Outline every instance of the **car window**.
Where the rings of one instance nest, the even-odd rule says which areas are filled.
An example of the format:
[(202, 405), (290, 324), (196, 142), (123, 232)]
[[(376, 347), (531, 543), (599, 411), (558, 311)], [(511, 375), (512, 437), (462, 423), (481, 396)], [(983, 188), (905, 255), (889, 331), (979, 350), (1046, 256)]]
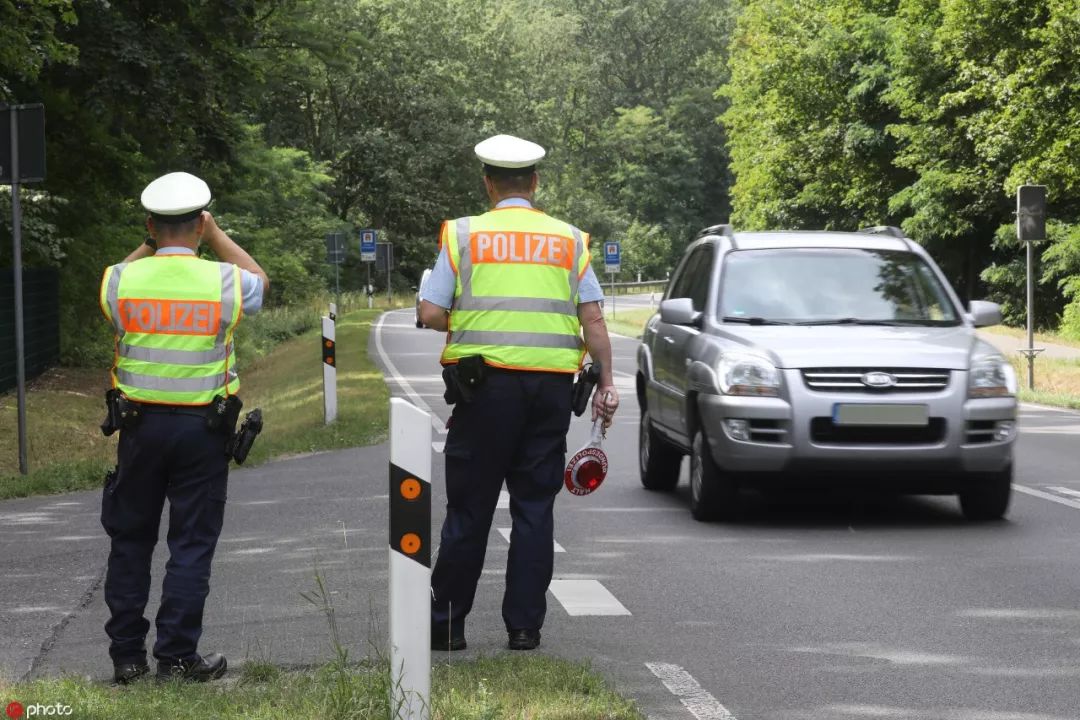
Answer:
[(721, 317), (798, 323), (825, 324), (836, 321), (894, 324), (956, 325), (960, 322), (958, 313), (945, 288), (928, 264), (915, 253), (844, 248), (786, 248), (778, 249), (734, 251), (725, 260), (718, 310)]
[[(707, 286), (708, 270), (702, 271), (702, 265), (712, 266), (706, 259), (706, 255), (711, 254), (710, 245), (701, 245), (693, 250), (681, 268), (680, 273), (674, 281), (667, 299), (686, 298), (694, 299), (704, 274), (704, 280)], [(695, 300), (695, 309), (702, 310), (704, 305), (703, 300), (700, 308)]]
[(689, 290), (689, 296), (692, 300), (695, 311), (704, 312), (708, 298), (709, 286), (712, 275), (712, 270), (714, 254), (714, 246), (709, 243), (698, 248), (695, 252), (692, 284)]

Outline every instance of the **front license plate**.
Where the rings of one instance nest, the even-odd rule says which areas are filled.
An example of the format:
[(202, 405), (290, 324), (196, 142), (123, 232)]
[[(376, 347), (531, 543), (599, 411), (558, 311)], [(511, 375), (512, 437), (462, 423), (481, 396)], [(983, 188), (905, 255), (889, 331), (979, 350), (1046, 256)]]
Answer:
[(929, 408), (925, 405), (881, 404), (835, 404), (833, 408), (833, 421), (836, 426), (927, 426), (929, 422)]

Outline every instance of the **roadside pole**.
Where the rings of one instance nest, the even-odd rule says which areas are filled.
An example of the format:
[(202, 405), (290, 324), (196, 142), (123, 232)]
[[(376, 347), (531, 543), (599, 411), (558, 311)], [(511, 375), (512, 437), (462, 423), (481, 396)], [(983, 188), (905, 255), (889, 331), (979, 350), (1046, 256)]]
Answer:
[(1019, 186), (1017, 192), (1016, 226), (1018, 239), (1026, 245), (1027, 348), (1019, 352), (1028, 360), (1028, 390), (1034, 390), (1034, 363), (1036, 356), (1045, 349), (1034, 347), (1035, 263), (1034, 242), (1045, 240), (1045, 211), (1047, 192), (1046, 186), (1028, 184)]
[(20, 189), (19, 144), (19, 115), (18, 108), (12, 106), (9, 110), (10, 120), (11, 172), (12, 176), (11, 188), (13, 241), (13, 272), (15, 325), (17, 399), (18, 450), (19, 470), (25, 476), (28, 472), (26, 425), (26, 394), (23, 277), (21, 253), (21, 212)]
[(611, 318), (615, 319), (615, 309), (616, 305), (615, 294), (615, 275), (619, 273), (621, 269), (621, 242), (617, 241), (605, 241), (604, 246), (605, 269), (609, 276), (610, 291), (612, 307), (611, 308)]
[(336, 365), (336, 343), (335, 320), (330, 317), (322, 317), (322, 350), (323, 372), (324, 408), (324, 424), (328, 425), (334, 422), (337, 416)]
[(431, 653), (431, 451), (432, 426), (430, 415), (400, 398), (392, 398), (390, 404), (389, 533), (389, 612), (391, 688), (391, 714), (403, 720), (428, 720), (430, 715)]
[(17, 436), (19, 471), (25, 476), (28, 472), (27, 430), (26, 423), (26, 382), (24, 304), (21, 225), (22, 217), (20, 188), (22, 184), (43, 181), (45, 177), (45, 131), (44, 106), (40, 104), (0, 106), (0, 127), (7, 126), (7, 137), (0, 131), (0, 184), (10, 184), (11, 189), (15, 354), (17, 398)]
[(365, 288), (368, 298), (368, 309), (372, 309), (373, 305), (373, 294), (371, 284), (371, 266), (376, 260), (377, 230), (373, 229), (362, 229), (359, 231), (360, 237), (360, 249), (361, 261), (366, 265), (367, 271), (367, 283)]

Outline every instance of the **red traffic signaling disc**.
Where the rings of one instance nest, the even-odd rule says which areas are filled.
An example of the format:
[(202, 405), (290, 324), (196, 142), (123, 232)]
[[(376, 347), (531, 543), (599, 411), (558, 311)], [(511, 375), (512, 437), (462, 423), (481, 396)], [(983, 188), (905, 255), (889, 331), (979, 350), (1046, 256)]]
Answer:
[(567, 489), (572, 494), (581, 496), (590, 494), (598, 488), (605, 479), (608, 469), (608, 461), (605, 453), (601, 448), (594, 446), (588, 446), (578, 451), (569, 461), (564, 472), (564, 482)]

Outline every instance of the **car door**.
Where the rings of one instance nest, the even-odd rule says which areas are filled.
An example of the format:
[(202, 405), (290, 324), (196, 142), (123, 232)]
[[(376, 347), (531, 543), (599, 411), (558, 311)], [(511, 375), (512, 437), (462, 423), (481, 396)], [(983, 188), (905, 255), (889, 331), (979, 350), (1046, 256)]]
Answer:
[[(684, 413), (686, 392), (687, 342), (700, 332), (697, 328), (660, 322), (658, 326), (655, 355), (656, 375), (660, 400), (656, 422), (685, 437), (685, 420)], [(713, 243), (703, 243), (692, 250), (681, 269), (681, 273), (672, 286), (672, 290), (666, 299), (689, 298), (694, 302), (695, 310), (704, 311), (714, 252)]]

